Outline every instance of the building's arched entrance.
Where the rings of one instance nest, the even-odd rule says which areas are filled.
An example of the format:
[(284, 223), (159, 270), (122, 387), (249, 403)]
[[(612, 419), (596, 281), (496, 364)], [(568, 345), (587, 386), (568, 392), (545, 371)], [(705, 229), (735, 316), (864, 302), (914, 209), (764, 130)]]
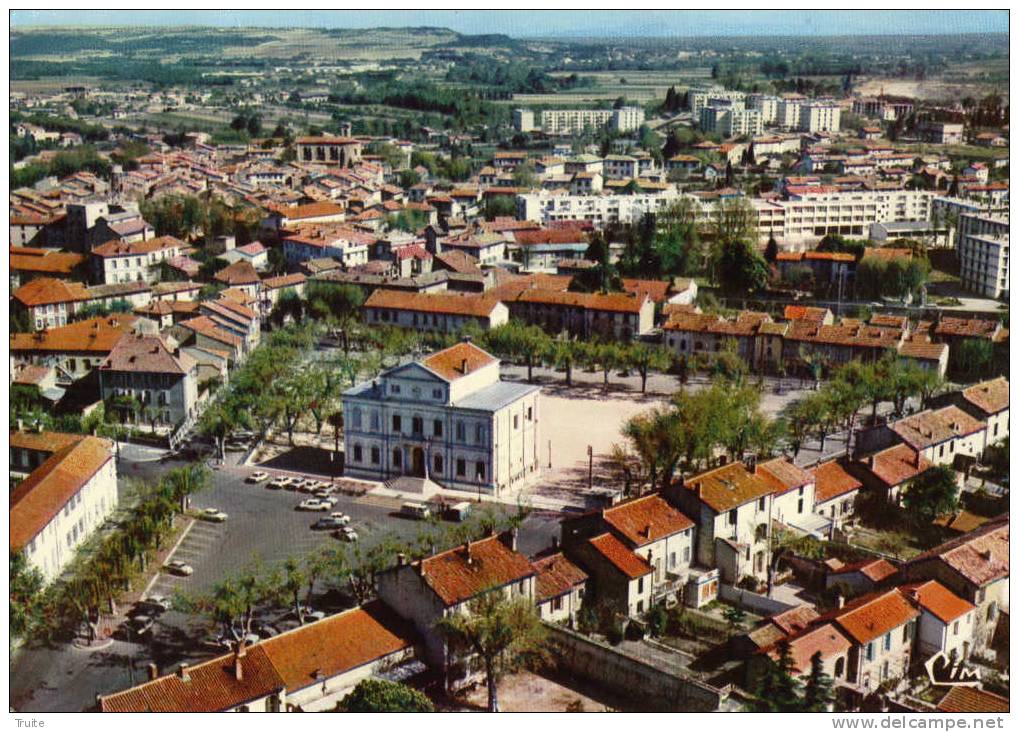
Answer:
[(412, 475), (416, 477), (425, 477), (425, 459), (424, 450), (420, 447), (414, 447), (412, 450)]

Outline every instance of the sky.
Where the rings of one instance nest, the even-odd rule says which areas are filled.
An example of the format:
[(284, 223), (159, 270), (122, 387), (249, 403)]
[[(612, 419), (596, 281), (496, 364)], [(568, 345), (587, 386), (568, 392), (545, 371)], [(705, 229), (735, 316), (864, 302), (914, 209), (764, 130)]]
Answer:
[(1008, 32), (1008, 10), (979, 11), (975, 10), (825, 11), (799, 9), (787, 11), (766, 10), (740, 11), (610, 11), (414, 10), (342, 11), (300, 10), (283, 12), (266, 10), (91, 10), (86, 13), (73, 10), (11, 10), (11, 26), (42, 25), (80, 26), (189, 25), (229, 27), (269, 27), (351, 28), (436, 26), (468, 34), (501, 33), (516, 37), (551, 36), (622, 36), (627, 37), (789, 35), (909, 35)]

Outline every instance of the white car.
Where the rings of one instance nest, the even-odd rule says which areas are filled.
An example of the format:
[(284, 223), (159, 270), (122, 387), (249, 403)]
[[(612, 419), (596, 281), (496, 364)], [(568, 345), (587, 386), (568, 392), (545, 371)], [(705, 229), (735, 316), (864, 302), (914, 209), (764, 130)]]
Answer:
[(189, 576), (193, 574), (193, 567), (182, 561), (178, 560), (174, 560), (166, 563), (165, 567), (169, 573), (180, 576)]
[(330, 514), (330, 518), (335, 519), (345, 525), (349, 524), (351, 518), (343, 513), (341, 512), (334, 512)]
[(359, 539), (357, 532), (349, 526), (336, 530), (333, 534), (333, 536), (345, 542), (355, 542)]
[(312, 511), (326, 511), (332, 508), (330, 504), (320, 499), (307, 499), (298, 504), (297, 510)]
[(220, 523), (225, 522), (228, 518), (227, 514), (215, 508), (206, 508), (199, 513), (199, 517), (204, 520)]
[(266, 472), (262, 471), (256, 471), (247, 477), (246, 482), (251, 483), (258, 483), (267, 480), (269, 476)]

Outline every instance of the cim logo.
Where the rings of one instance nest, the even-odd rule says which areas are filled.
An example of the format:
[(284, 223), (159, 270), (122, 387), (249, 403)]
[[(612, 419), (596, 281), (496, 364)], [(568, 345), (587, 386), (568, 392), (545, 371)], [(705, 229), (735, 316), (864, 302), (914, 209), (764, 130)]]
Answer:
[(973, 687), (978, 685), (980, 680), (979, 669), (967, 668), (961, 659), (953, 660), (943, 652), (939, 652), (930, 658), (925, 665), (931, 684), (942, 686), (954, 686)]

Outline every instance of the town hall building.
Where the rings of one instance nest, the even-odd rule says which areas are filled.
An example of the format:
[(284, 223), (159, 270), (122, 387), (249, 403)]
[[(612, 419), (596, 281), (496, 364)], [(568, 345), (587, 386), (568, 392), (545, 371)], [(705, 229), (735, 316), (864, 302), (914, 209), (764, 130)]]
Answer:
[(498, 494), (536, 475), (539, 467), (539, 386), (499, 380), (499, 360), (467, 340), (420, 360), (386, 370), (377, 378), (349, 389), (342, 397), (345, 435), (345, 475), (372, 480), (388, 480), (402, 475), (426, 479), (446, 488)]

